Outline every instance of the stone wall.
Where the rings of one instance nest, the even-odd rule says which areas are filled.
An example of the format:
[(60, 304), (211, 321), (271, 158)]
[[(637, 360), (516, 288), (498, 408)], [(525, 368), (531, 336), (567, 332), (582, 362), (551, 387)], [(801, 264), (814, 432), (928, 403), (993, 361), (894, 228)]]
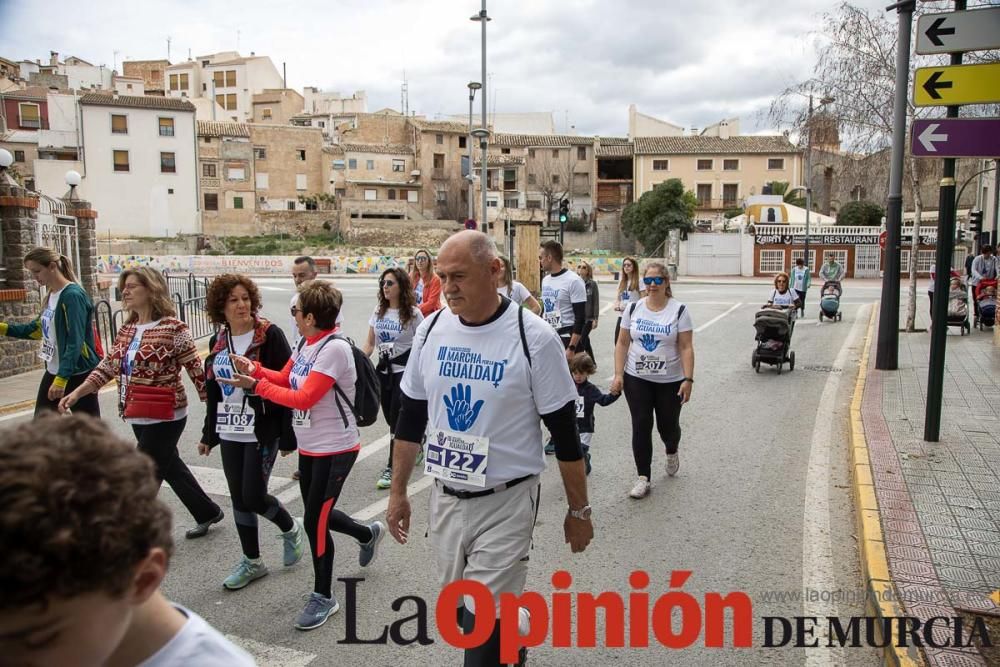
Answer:
[[(252, 232), (244, 229), (241, 235), (254, 234), (271, 234), (283, 232), (287, 234), (301, 233), (309, 235), (331, 234), (339, 230), (339, 212), (334, 210), (302, 211), (274, 210), (276, 211), (257, 211), (254, 217), (254, 228)], [(324, 229), (324, 223), (329, 223), (330, 230)]]
[(440, 246), (450, 235), (464, 228), (453, 221), (423, 221), (388, 219), (351, 219), (348, 229), (344, 231), (345, 241), (358, 245), (389, 248), (428, 248), (433, 250)]

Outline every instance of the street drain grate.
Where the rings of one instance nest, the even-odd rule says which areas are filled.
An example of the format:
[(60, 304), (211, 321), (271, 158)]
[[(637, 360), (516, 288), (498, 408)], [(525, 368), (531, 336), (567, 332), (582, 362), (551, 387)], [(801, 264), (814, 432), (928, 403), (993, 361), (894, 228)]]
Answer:
[(796, 366), (796, 370), (800, 370), (823, 373), (842, 373), (843, 369), (838, 367), (815, 365), (803, 365), (801, 366)]

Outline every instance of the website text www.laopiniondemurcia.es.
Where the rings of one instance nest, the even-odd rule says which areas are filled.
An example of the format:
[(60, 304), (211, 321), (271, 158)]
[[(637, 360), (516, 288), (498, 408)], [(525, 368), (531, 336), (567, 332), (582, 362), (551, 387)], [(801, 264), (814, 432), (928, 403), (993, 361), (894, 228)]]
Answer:
[[(491, 591), (482, 583), (470, 580), (452, 581), (442, 589), (435, 606), (435, 623), (442, 640), (459, 650), (484, 645), (499, 624), (502, 663), (516, 663), (520, 648), (540, 646), (550, 638), (553, 648), (594, 648), (649, 649), (653, 641), (668, 649), (688, 649), (700, 641), (705, 648), (792, 648), (909, 646), (943, 648), (993, 644), (983, 619), (968, 620), (961, 617), (868, 617), (754, 616), (752, 599), (745, 592), (705, 593), (702, 600), (682, 590), (693, 572), (685, 570), (670, 571), (669, 591), (655, 598), (646, 590), (652, 579), (645, 571), (633, 571), (627, 580), (632, 590), (625, 595), (612, 591), (598, 593), (570, 592), (573, 581), (570, 573), (559, 569), (550, 577), (554, 592), (548, 597), (536, 592), (500, 594), (498, 612)], [(395, 613), (412, 603), (414, 611), (385, 626), (376, 638), (361, 638), (358, 633), (358, 589), (364, 578), (340, 578), (346, 588), (345, 602), (347, 613), (343, 644), (434, 644), (428, 633), (428, 602), (415, 594), (399, 597), (390, 605)], [(467, 596), (475, 602), (475, 626), (466, 634), (457, 619), (456, 611)], [(529, 612), (530, 622), (525, 630), (521, 625), (521, 608)], [(603, 617), (603, 637), (598, 637), (598, 611)], [(756, 643), (754, 628), (759, 629)]]

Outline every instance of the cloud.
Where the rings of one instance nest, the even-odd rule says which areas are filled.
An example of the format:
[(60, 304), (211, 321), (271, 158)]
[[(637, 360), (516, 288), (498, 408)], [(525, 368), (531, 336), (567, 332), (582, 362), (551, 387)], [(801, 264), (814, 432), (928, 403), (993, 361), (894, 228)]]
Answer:
[[(708, 3), (620, 0), (616, 4), (594, 0), (490, 0), (487, 49), (491, 112), (553, 111), (560, 132), (568, 121), (581, 134), (625, 135), (628, 105), (686, 127), (704, 127), (723, 118), (741, 116), (745, 132), (761, 130), (758, 111), (785, 86), (808, 77), (814, 60), (811, 32), (819, 28), (820, 13), (835, 10), (832, 0), (718, 0)], [(47, 58), (50, 50), (76, 55), (96, 64), (166, 57), (169, 35), (172, 61), (230, 49), (270, 56), (278, 70), (287, 62), (289, 87), (315, 86), (344, 93), (367, 90), (370, 110), (400, 106), (400, 89), (405, 71), (409, 86), (409, 108), (425, 115), (460, 114), (467, 110), (467, 81), (480, 79), (480, 25), (468, 19), (480, 9), (476, 1), (439, 0), (299, 0), (292, 11), (262, 0), (242, 0), (236, 12), (232, 3), (185, 0), (151, 0), (126, 6), (105, 0), (88, 3), (52, 0), (45, 5), (47, 15), (73, 17), (72, 21), (37, 21), (37, 5), (26, 0), (0, 1), (0, 55), (17, 60)], [(860, 0), (859, 5), (883, 12), (884, 0)]]

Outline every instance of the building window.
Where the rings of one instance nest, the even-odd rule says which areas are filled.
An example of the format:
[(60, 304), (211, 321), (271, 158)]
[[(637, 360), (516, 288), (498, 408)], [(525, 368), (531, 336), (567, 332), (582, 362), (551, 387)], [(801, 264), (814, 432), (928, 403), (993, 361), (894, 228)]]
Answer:
[(785, 249), (768, 249), (760, 251), (759, 260), (759, 272), (764, 273), (777, 273), (782, 271), (786, 268), (785, 261)]
[(227, 70), (225, 73), (225, 85), (228, 87), (234, 87), (237, 85), (236, 78), (236, 70)]
[(581, 146), (577, 148), (577, 159), (582, 161), (587, 159), (587, 151), (585, 146)]
[(510, 148), (501, 148), (501, 154), (510, 154), (511, 152)]
[(246, 180), (246, 170), (243, 166), (237, 167), (231, 166), (227, 168), (227, 180), (232, 181), (241, 181)]
[(256, 160), (266, 160), (267, 156), (266, 149), (265, 147), (253, 147), (253, 155)]
[(669, 170), (669, 159), (653, 159), (653, 171), (665, 171)]
[(255, 183), (257, 189), (265, 190), (269, 188), (269, 174), (261, 172), (255, 172)]
[[(796, 261), (800, 258), (805, 259), (804, 250), (792, 250), (790, 260), (789, 267), (794, 267)], [(808, 265), (814, 273), (817, 268), (815, 263), (816, 255), (816, 250), (809, 250), (809, 256)]]
[(388, 199), (391, 200), (396, 200), (396, 191), (397, 190), (389, 188), (391, 189), (388, 189)]
[(560, 154), (560, 153), (559, 149), (553, 149), (552, 152), (552, 157), (554, 158), (558, 158)]
[(357, 169), (357, 160), (352, 158), (348, 160), (348, 169), (354, 170)]
[(178, 74), (169, 74), (169, 89), (172, 91), (178, 90), (179, 86), (178, 85)]
[(204, 138), (204, 143), (207, 144), (211, 144), (212, 142), (212, 138), (207, 136), (205, 137)]
[(242, 196), (233, 196), (233, 209), (243, 209), (243, 204), (244, 204)]
[(723, 206), (727, 208), (733, 208), (737, 206), (738, 200), (738, 193), (739, 185), (728, 183), (722, 185), (722, 190)]
[(703, 207), (710, 206), (712, 197), (712, 184), (697, 184), (696, 191), (698, 206)]
[(434, 153), (433, 156), (433, 169), (443, 169), (445, 165), (445, 155), (440, 153)]
[(21, 162), (21, 163), (25, 162), (25, 154), (24, 150), (14, 150), (14, 158), (15, 162)]
[(410, 203), (418, 203), (419, 199), (419, 190), (407, 190), (407, 201)]
[(286, 206), (287, 210), (291, 210), (292, 211), (296, 210), (296, 205), (294, 201), (287, 201)]
[(30, 191), (35, 192), (35, 178), (24, 178), (24, 188)]
[(448, 193), (446, 188), (441, 187), (436, 190), (436, 202), (439, 204), (448, 204)]
[(519, 208), (519, 202), (518, 198), (508, 198), (510, 199), (505, 198), (504, 203), (505, 208), (514, 209)]
[(318, 203), (314, 200), (307, 200), (305, 203), (305, 209), (308, 211), (314, 211), (318, 210)]
[(498, 201), (495, 199), (489, 199), (487, 202), (487, 207), (490, 208), (496, 208), (498, 205)]
[(262, 108), (262, 112), (261, 114), (263, 120), (270, 120), (272, 117), (272, 109), (268, 107), (264, 107), (266, 108)]
[(176, 173), (175, 153), (171, 152), (160, 152), (160, 169), (161, 173)]
[(560, 175), (554, 173), (551, 177), (551, 181), (553, 185), (558, 185), (560, 182)]
[(207, 85), (208, 84), (204, 83), (202, 85), (202, 93), (207, 92)]
[(768, 158), (767, 165), (768, 170), (784, 170), (785, 166), (785, 162), (784, 158)]
[(214, 193), (204, 193), (204, 210), (209, 211), (218, 211), (218, 194)]
[(392, 172), (405, 172), (405, 160), (401, 159), (392, 159)]
[(210, 178), (217, 178), (217, 165), (213, 163), (202, 163), (202, 173), (203, 177)]
[(346, 188), (337, 188), (333, 191), (336, 197), (342, 197), (340, 198), (346, 197)]
[(536, 175), (533, 173), (529, 173), (527, 176), (527, 183), (530, 185), (536, 185)]
[(174, 118), (165, 118), (161, 117), (159, 120), (159, 136), (168, 137), (174, 137)]
[(541, 209), (541, 200), (533, 199), (529, 199), (526, 203), (526, 208), (531, 209)]
[(180, 90), (188, 90), (189, 86), (189, 74), (185, 73), (181, 73), (179, 77), (180, 81)]
[(213, 73), (213, 81), (216, 88), (224, 87), (225, 81), (225, 75), (224, 71), (218, 70)]
[(374, 170), (375, 168), (375, 162), (373, 159), (370, 159), (366, 160), (366, 169), (369, 170)]
[(122, 114), (111, 114), (111, 130), (112, 134), (128, 134), (128, 127), (127, 116)]
[(465, 136), (460, 136), (459, 139), (459, 148), (463, 148), (463, 149), (467, 147), (467, 137)]
[(216, 94), (216, 101), (219, 106), (228, 111), (235, 110), (237, 109), (237, 94)]
[(714, 166), (714, 160), (710, 159), (698, 159), (696, 168), (700, 171), (713, 170)]
[(335, 170), (345, 170), (345, 160), (332, 160), (332, 168)]
[(738, 171), (740, 167), (740, 163), (738, 159), (723, 159), (723, 171)]
[(115, 172), (129, 172), (130, 168), (129, 161), (129, 152), (126, 150), (113, 150), (113, 168)]
[(533, 159), (534, 157), (535, 159), (535, 150), (534, 148), (530, 148), (529, 150), (528, 148), (528, 157)]
[(506, 191), (516, 190), (516, 169), (503, 169), (503, 189)]
[(297, 160), (300, 161), (305, 161), (306, 159), (306, 150), (304, 149), (297, 149)]
[(19, 103), (19, 125), (23, 128), (41, 128), (40, 109), (39, 104), (29, 103)]
[(436, 134), (436, 144), (441, 145), (443, 145), (444, 141), (444, 135), (442, 134)]
[(364, 189), (364, 201), (377, 201), (377, 190), (373, 189)]
[(296, 174), (296, 191), (303, 191), (307, 190), (307, 174)]

